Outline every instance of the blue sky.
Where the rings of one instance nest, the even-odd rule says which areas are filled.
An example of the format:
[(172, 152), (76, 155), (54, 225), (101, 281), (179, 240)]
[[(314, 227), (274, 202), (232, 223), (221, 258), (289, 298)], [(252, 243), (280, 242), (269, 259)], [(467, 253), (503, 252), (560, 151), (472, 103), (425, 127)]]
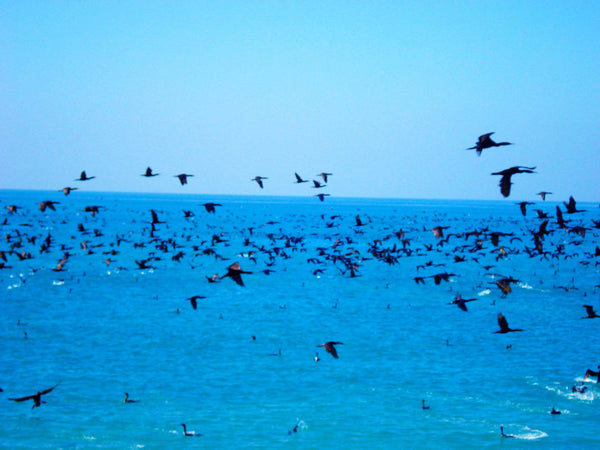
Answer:
[[(308, 195), (316, 193), (306, 184), (294, 185), (294, 171), (309, 180), (322, 171), (334, 173), (324, 191), (334, 196), (420, 198), (502, 199), (494, 172), (516, 165), (537, 166), (536, 174), (516, 174), (510, 200), (538, 200), (537, 191), (553, 191), (552, 200), (600, 201), (600, 113), (600, 9), (597, 2), (532, 1), (298, 2), (17, 1), (0, 1), (0, 104), (0, 189), (56, 189), (74, 185), (86, 190), (215, 194)], [(464, 149), (473, 145), (480, 134), (493, 131), (497, 140), (516, 144), (484, 151), (481, 157)], [(73, 181), (83, 169), (97, 178), (84, 184)], [(173, 175), (184, 172), (196, 175), (183, 187)], [(151, 179), (139, 177), (148, 165), (161, 175)], [(258, 175), (267, 177), (263, 191), (251, 179)]]

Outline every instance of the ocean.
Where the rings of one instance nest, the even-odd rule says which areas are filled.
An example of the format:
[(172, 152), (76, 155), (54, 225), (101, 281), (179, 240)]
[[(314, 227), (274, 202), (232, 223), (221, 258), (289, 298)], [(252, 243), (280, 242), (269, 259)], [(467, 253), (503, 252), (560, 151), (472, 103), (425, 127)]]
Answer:
[[(314, 197), (223, 196), (74, 192), (67, 196), (57, 192), (1, 190), (0, 217), (2, 240), (0, 354), (0, 447), (5, 448), (241, 448), (364, 449), (391, 448), (593, 448), (600, 443), (600, 389), (595, 378), (584, 380), (585, 371), (600, 365), (597, 337), (600, 319), (586, 319), (585, 304), (600, 312), (599, 233), (600, 208), (594, 203), (577, 203), (585, 212), (565, 215), (567, 230), (556, 224), (556, 207), (566, 210), (561, 201), (536, 201), (523, 216), (513, 200), (489, 201), (327, 198), (322, 202)], [(542, 225), (535, 208), (549, 215), (542, 251), (536, 250), (533, 235)], [(243, 287), (225, 274), (236, 261), (242, 269)], [(35, 408), (33, 400), (13, 401), (53, 387)], [(497, 333), (499, 312), (517, 332)], [(469, 300), (466, 312), (451, 303), (458, 294)], [(337, 359), (318, 345), (336, 341)], [(511, 293), (503, 293), (495, 282), (509, 277)], [(60, 202), (42, 212), (37, 205), (44, 199)], [(203, 203), (217, 203), (215, 214), (206, 212)], [(184, 436), (182, 424), (202, 436)], [(443, 237), (435, 237), (432, 228), (443, 226)], [(97, 214), (84, 211), (88, 206), (99, 206)], [(584, 381), (586, 392), (571, 392)], [(14, 214), (6, 208), (11, 204), (19, 207)], [(195, 310), (190, 297), (199, 296)], [(152, 209), (160, 223), (152, 224)], [(125, 393), (136, 402), (125, 403)]]

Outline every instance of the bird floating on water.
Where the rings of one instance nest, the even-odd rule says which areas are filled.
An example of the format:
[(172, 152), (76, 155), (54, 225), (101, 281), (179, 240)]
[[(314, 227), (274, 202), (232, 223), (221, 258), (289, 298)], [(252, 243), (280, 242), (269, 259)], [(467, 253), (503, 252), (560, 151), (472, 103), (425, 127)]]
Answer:
[(190, 437), (198, 437), (203, 435), (194, 431), (188, 431), (185, 423), (182, 423), (181, 426), (182, 426), (184, 431), (184, 435)]

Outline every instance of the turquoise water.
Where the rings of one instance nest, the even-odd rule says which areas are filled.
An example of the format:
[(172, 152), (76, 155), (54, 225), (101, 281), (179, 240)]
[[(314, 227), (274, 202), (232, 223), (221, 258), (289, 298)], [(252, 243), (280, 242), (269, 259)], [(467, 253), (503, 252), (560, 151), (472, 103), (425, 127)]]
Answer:
[[(309, 198), (150, 195), (76, 192), (67, 197), (55, 192), (0, 190), (1, 248), (8, 256), (0, 275), (1, 304), (0, 445), (5, 448), (438, 448), (590, 448), (600, 444), (598, 412), (600, 389), (592, 379), (585, 394), (571, 393), (571, 386), (582, 383), (585, 370), (600, 365), (597, 338), (600, 320), (583, 320), (585, 303), (600, 311), (597, 257), (599, 208), (597, 204), (579, 204), (587, 212), (564, 216), (589, 229), (584, 237), (562, 230), (550, 219), (544, 257), (525, 252), (534, 247), (530, 231), (539, 228), (535, 207), (554, 215), (557, 202), (537, 202), (524, 218), (513, 201), (458, 201)], [(209, 284), (205, 276), (224, 275), (235, 260), (245, 271), (243, 288), (227, 278)], [(32, 409), (33, 401), (14, 402), (7, 399), (29, 395), (58, 384), (39, 408)], [(502, 275), (520, 280), (506, 296), (492, 283)], [(498, 335), (497, 313), (503, 312), (511, 326), (525, 331)], [(511, 233), (499, 238), (508, 255), (497, 260), (498, 248), (491, 243), (489, 232)], [(423, 286), (412, 279), (444, 272), (456, 274), (437, 285), (428, 277)], [(468, 313), (448, 304), (457, 294), (478, 300), (467, 304)], [(341, 341), (336, 360), (318, 345), (327, 341)], [(59, 201), (55, 211), (40, 212), (38, 202), (49, 199)], [(435, 238), (429, 228), (446, 225), (447, 244)], [(215, 214), (207, 214), (201, 204), (208, 201), (220, 203)], [(138, 269), (135, 261), (153, 257), (151, 269)], [(151, 208), (162, 221), (151, 236)], [(63, 271), (52, 271), (66, 252), (70, 254)], [(184, 437), (181, 422), (203, 436)], [(31, 259), (20, 260), (10, 249), (31, 253)], [(90, 205), (102, 206), (95, 217), (83, 210)], [(401, 229), (408, 240), (406, 252), (396, 233)], [(390, 256), (388, 263), (375, 257), (373, 248)], [(488, 227), (478, 238), (460, 234)], [(187, 297), (203, 295), (194, 311)], [(501, 439), (499, 425), (518, 439)], [(39, 251), (48, 234), (52, 245), (43, 254)], [(10, 203), (23, 207), (14, 215), (5, 208)], [(357, 266), (353, 278), (341, 259)], [(124, 404), (125, 391), (138, 403)], [(185, 218), (182, 210), (193, 210), (195, 217)], [(356, 214), (367, 225), (356, 227)], [(480, 238), (483, 250), (473, 248)], [(550, 415), (553, 406), (563, 414)], [(182, 251), (180, 262), (171, 258)], [(211, 243), (214, 234), (223, 242)], [(422, 398), (430, 408), (421, 409)]]

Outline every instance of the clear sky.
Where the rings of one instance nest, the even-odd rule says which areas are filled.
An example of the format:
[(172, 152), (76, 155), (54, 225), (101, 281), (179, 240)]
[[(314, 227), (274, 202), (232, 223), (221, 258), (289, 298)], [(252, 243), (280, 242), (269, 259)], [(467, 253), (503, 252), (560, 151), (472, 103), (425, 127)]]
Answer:
[[(334, 173), (324, 191), (334, 196), (421, 198), (502, 199), (494, 172), (516, 165), (537, 166), (536, 174), (515, 174), (510, 200), (539, 200), (539, 190), (553, 191), (552, 200), (599, 201), (600, 195), (600, 6), (594, 1), (108, 1), (0, 1), (0, 189), (59, 189), (68, 185), (96, 191), (167, 192), (210, 194), (313, 195), (309, 184), (294, 185), (294, 171), (309, 180), (322, 171)], [(481, 158), (469, 150), (479, 135), (493, 131), (496, 141), (510, 141), (515, 145), (484, 150)], [(184, 187), (172, 176), (184, 172), (196, 175)], [(98, 178), (85, 183), (74, 181), (83, 169)], [(161, 176), (148, 179), (140, 177), (148, 165)], [(258, 175), (267, 177), (263, 191), (251, 179)]]

